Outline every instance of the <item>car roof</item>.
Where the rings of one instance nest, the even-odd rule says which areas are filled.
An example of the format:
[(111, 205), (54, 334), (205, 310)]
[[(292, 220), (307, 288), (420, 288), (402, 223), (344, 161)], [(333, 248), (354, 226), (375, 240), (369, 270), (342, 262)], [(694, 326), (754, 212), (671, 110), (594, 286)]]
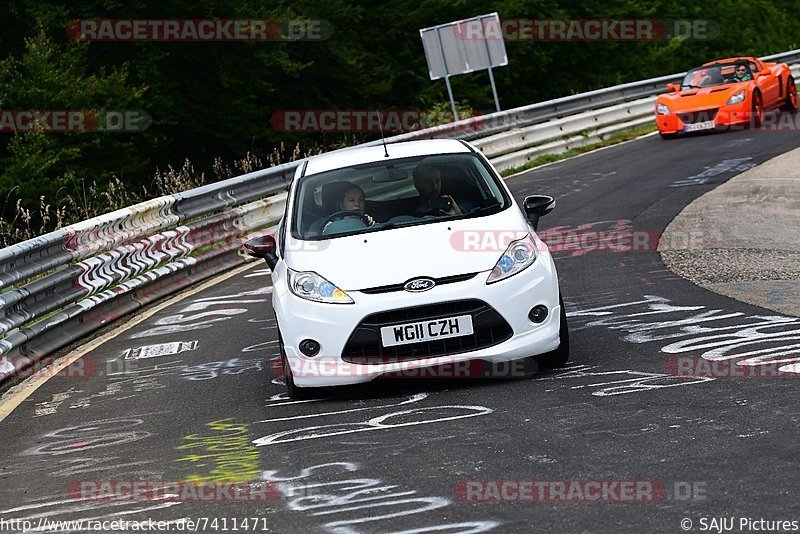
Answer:
[[(339, 168), (386, 160), (383, 144), (371, 147), (357, 147), (340, 150), (312, 157), (307, 160), (305, 175), (315, 174)], [(398, 159), (418, 156), (453, 153), (468, 153), (472, 150), (459, 141), (452, 139), (433, 139), (386, 144), (390, 159)]]

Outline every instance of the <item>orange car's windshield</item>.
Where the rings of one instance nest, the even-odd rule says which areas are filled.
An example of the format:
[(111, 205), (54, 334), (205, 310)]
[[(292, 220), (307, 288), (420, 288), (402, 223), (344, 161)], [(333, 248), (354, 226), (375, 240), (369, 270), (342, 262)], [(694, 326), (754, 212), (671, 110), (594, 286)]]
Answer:
[[(682, 89), (693, 89), (711, 87), (720, 85), (752, 80), (752, 68), (747, 63), (735, 64), (725, 63), (699, 67), (688, 71), (681, 84)], [(742, 71), (737, 73), (737, 67)]]
[(700, 88), (709, 87), (725, 83), (725, 79), (722, 72), (722, 68), (717, 65), (712, 67), (702, 67), (690, 70), (686, 75), (682, 83), (682, 88)]

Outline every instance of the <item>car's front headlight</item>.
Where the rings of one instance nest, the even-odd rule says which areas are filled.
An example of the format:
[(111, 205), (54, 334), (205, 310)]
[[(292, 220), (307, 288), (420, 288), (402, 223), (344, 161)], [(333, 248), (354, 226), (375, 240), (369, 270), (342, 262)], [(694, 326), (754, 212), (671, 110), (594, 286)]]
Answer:
[(665, 105), (661, 103), (657, 103), (656, 106), (656, 111), (658, 115), (661, 115), (670, 114), (670, 112), (669, 108)]
[(522, 271), (532, 264), (536, 259), (538, 252), (535, 242), (532, 236), (529, 233), (526, 237), (512, 242), (495, 265), (485, 283), (490, 284), (510, 277)]
[(727, 102), (727, 105), (731, 105), (738, 104), (744, 101), (745, 97), (745, 91), (741, 91), (731, 96)]
[(350, 304), (355, 303), (347, 293), (340, 289), (323, 277), (312, 271), (304, 272), (299, 272), (289, 269), (289, 288), (292, 293), (301, 298), (317, 302), (343, 304)]

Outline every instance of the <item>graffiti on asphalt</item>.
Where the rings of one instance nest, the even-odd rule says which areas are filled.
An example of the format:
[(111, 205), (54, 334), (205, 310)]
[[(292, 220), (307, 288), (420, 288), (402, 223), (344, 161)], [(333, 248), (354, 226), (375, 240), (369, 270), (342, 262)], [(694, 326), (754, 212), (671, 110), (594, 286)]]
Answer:
[(592, 396), (610, 396), (642, 392), (674, 387), (692, 385), (708, 381), (714, 379), (706, 377), (679, 377), (661, 373), (654, 373), (631, 370), (607, 371), (600, 371), (598, 366), (581, 365), (560, 370), (550, 375), (538, 379), (541, 380), (565, 380), (570, 389), (592, 389)]
[(585, 323), (581, 328), (603, 327), (626, 332), (622, 340), (639, 344), (661, 342), (660, 350), (668, 354), (693, 353), (709, 360), (722, 360), (735, 359), (738, 365), (753, 366), (771, 364), (786, 364), (778, 369), (784, 372), (800, 372), (796, 363), (800, 361), (800, 318), (777, 315), (747, 315), (742, 312), (730, 312), (719, 309), (710, 309), (702, 305), (677, 305), (662, 296), (646, 295), (642, 299), (593, 307), (574, 307), (566, 314), (575, 321)]
[(233, 358), (228, 360), (208, 362), (194, 366), (187, 366), (181, 370), (181, 376), (186, 379), (194, 381), (215, 379), (221, 375), (238, 375), (246, 371), (254, 371), (259, 372), (264, 370), (264, 362), (260, 359), (247, 359)]
[[(358, 464), (347, 462), (333, 462), (302, 468), (298, 474), (281, 477), (279, 471), (264, 471), (262, 478), (276, 483), (279, 490), (286, 500), (289, 509), (328, 521), (321, 526), (325, 531), (335, 534), (356, 534), (362, 531), (356, 529), (362, 525), (370, 530), (400, 534), (404, 533), (445, 532), (452, 534), (475, 534), (492, 530), (500, 524), (496, 521), (487, 520), (447, 523), (445, 518), (426, 526), (403, 531), (398, 524), (401, 518), (431, 513), (448, 507), (452, 502), (449, 498), (419, 496), (416, 490), (404, 489), (397, 485), (384, 483), (381, 479), (359, 477), (351, 474), (359, 470)], [(454, 515), (452, 511), (442, 510), (441, 514), (446, 517)]]
[[(134, 368), (129, 365), (122, 371), (110, 373), (102, 391), (85, 395), (85, 390), (76, 390), (72, 388), (66, 391), (54, 394), (49, 401), (43, 401), (36, 404), (36, 416), (54, 415), (62, 405), (72, 409), (91, 407), (93, 402), (108, 400), (123, 400), (132, 397), (141, 392), (162, 389), (166, 387), (157, 378), (176, 375), (178, 370), (187, 367), (179, 361), (146, 366), (138, 366)], [(80, 397), (75, 396), (82, 393)]]
[(182, 451), (191, 451), (191, 453), (178, 459), (179, 462), (188, 462), (201, 473), (195, 473), (185, 479), (186, 482), (201, 484), (205, 483), (224, 482), (231, 484), (258, 480), (260, 471), (259, 464), (260, 449), (252, 445), (248, 424), (235, 422), (233, 417), (210, 422), (206, 425), (212, 434), (208, 435), (191, 434), (183, 438), (184, 443), (177, 448)]
[(262, 350), (270, 350), (274, 352), (278, 350), (278, 340), (269, 341), (260, 343), (243, 348), (241, 352), (252, 352)]
[(487, 415), (494, 411), (489, 408), (481, 406), (438, 405), (427, 407), (418, 407), (406, 410), (393, 412), (368, 419), (364, 421), (311, 426), (278, 432), (257, 439), (252, 442), (257, 446), (263, 446), (330, 437), (369, 431), (386, 430), (412, 426), (442, 422)]
[(177, 354), (182, 352), (195, 350), (199, 342), (197, 339), (192, 341), (178, 341), (151, 345), (147, 345), (128, 349), (122, 354), (125, 359), (145, 359)]
[[(237, 307), (230, 307), (236, 305), (267, 302), (267, 298), (261, 298), (271, 293), (272, 287), (264, 287), (255, 290), (242, 292), (236, 294), (202, 298), (193, 300), (191, 304), (181, 309), (179, 313), (160, 318), (155, 323), (154, 327), (132, 334), (129, 338), (136, 339), (159, 335), (183, 333), (187, 331), (210, 328), (237, 315), (249, 312), (247, 308)], [(201, 312), (192, 314), (187, 315), (188, 312)], [(227, 306), (219, 309), (220, 306)]]
[(674, 182), (671, 187), (679, 187), (695, 185), (702, 185), (707, 183), (714, 177), (721, 174), (731, 172), (741, 173), (757, 165), (749, 160), (753, 159), (748, 156), (740, 158), (726, 159), (712, 167), (706, 167), (705, 170), (697, 174)]
[(93, 421), (74, 426), (67, 427), (46, 433), (38, 444), (25, 450), (21, 455), (55, 455), (72, 454), (93, 449), (125, 444), (144, 439), (150, 437), (150, 432), (132, 429), (143, 424), (143, 419), (132, 417)]

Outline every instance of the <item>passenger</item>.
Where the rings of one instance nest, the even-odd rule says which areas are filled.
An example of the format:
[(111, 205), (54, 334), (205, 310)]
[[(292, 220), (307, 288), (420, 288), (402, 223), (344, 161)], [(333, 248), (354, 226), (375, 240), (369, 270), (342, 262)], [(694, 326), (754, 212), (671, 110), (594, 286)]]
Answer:
[(724, 83), (724, 79), (722, 75), (720, 67), (715, 67), (707, 70), (701, 78), (699, 83), (699, 87), (708, 87), (718, 85)]
[(456, 201), (449, 195), (441, 195), (441, 188), (442, 182), (440, 169), (436, 165), (423, 163), (415, 168), (413, 172), (414, 185), (420, 195), (420, 203), (413, 215), (416, 217), (422, 217), (428, 215), (461, 215), (462, 211)]
[(691, 87), (702, 87), (703, 80), (708, 78), (708, 69), (700, 69), (695, 72), (690, 84)]

